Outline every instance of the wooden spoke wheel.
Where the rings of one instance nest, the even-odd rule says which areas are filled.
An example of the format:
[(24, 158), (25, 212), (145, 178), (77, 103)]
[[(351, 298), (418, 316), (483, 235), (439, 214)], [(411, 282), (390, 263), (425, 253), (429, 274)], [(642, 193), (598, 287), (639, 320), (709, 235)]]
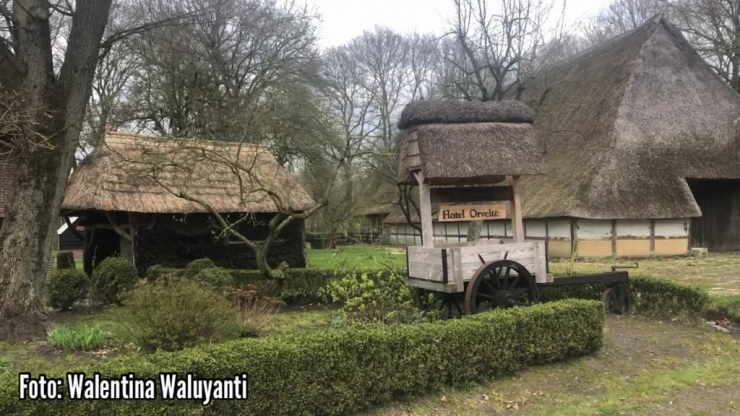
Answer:
[(465, 293), (465, 313), (472, 314), (495, 308), (507, 308), (515, 306), (528, 306), (539, 301), (539, 293), (535, 280), (526, 268), (519, 263), (509, 260), (501, 260), (484, 264), (472, 276)]
[(620, 285), (606, 288), (602, 293), (601, 299), (604, 304), (606, 313), (609, 313), (623, 315), (631, 315), (634, 309), (634, 300), (628, 290)]

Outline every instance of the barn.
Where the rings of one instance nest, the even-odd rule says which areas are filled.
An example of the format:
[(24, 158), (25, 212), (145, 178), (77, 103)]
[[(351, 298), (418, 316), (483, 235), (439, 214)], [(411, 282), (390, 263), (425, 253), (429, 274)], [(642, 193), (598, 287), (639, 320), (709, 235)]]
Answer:
[[(568, 257), (573, 251), (580, 257), (633, 257), (687, 254), (691, 247), (705, 247), (712, 251), (736, 250), (740, 248), (740, 96), (725, 83), (695, 51), (676, 28), (659, 14), (642, 26), (541, 71), (535, 78), (526, 83), (519, 99), (535, 110), (534, 128), (539, 148), (545, 160), (545, 175), (522, 176), (520, 183), (526, 239), (546, 240), (550, 257)], [(420, 239), (398, 208), (383, 220), (390, 242), (401, 244), (418, 243)], [(443, 223), (436, 220), (434, 227), (435, 239), (442, 241), (465, 241), (468, 222)], [(511, 238), (510, 220), (486, 220), (480, 237), (504, 239)]]
[[(78, 217), (77, 224), (84, 227), (84, 246), (83, 261), (87, 272), (106, 257), (117, 255), (131, 259), (141, 273), (154, 264), (180, 267), (197, 258), (210, 257), (218, 266), (251, 269), (256, 268), (256, 255), (239, 240), (222, 234), (214, 224), (215, 219), (201, 202), (206, 203), (230, 222), (243, 235), (255, 242), (264, 242), (268, 235), (269, 222), (280, 211), (303, 212), (316, 204), (295, 179), (284, 170), (265, 146), (189, 139), (161, 138), (109, 131), (100, 147), (87, 157), (77, 168), (70, 179), (62, 206), (62, 216)], [(280, 232), (269, 253), (268, 262), (274, 267), (284, 260), (292, 267), (306, 267), (304, 221), (294, 220)]]
[(686, 254), (690, 247), (707, 247), (712, 251), (740, 249), (740, 169), (737, 122), (740, 112), (740, 96), (721, 79), (688, 43), (677, 28), (659, 14), (643, 25), (543, 71), (524, 89), (521, 99), (536, 110), (535, 128), (540, 147), (546, 161), (546, 175), (521, 178), (521, 189), (528, 236), (548, 239), (551, 254), (569, 255), (573, 248), (583, 257), (669, 255)]

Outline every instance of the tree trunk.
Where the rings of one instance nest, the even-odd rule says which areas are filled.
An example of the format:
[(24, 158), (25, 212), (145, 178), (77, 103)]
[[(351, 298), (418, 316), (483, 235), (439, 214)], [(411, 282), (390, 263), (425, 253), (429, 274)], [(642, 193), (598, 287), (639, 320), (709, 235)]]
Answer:
[(483, 223), (483, 220), (477, 220), (475, 221), (470, 221), (468, 230), (467, 235), (467, 242), (475, 242), (479, 240), (482, 227)]
[(123, 236), (119, 236), (120, 241), (119, 249), (120, 257), (134, 264), (134, 252), (132, 246), (132, 242)]
[[(23, 160), (18, 165), (14, 179), (12, 196), (0, 234), (0, 245), (2, 252), (0, 271), (0, 333), (0, 339), (27, 339), (40, 335), (45, 335), (48, 320), (43, 309), (43, 295), (50, 252), (51, 237), (55, 234), (61, 201), (74, 148), (68, 150), (60, 146), (54, 149), (36, 150), (29, 160)], [(61, 159), (66, 159), (68, 163), (62, 163)]]
[(13, 9), (18, 25), (17, 31), (18, 39), (15, 56), (20, 70), (18, 79), (0, 79), (3, 91), (15, 91), (23, 98), (27, 113), (34, 120), (33, 131), (25, 139), (25, 144), (38, 144), (41, 137), (48, 141), (41, 146), (17, 147), (18, 162), (13, 181), (13, 189), (0, 235), (0, 340), (26, 339), (45, 334), (48, 322), (42, 306), (43, 293), (52, 237), (56, 228), (63, 196), (79, 136), (86, 105), (90, 96), (92, 83), (112, 0), (77, 0), (62, 65), (58, 77), (54, 75), (49, 18), (50, 3), (46, 0), (15, 0)]

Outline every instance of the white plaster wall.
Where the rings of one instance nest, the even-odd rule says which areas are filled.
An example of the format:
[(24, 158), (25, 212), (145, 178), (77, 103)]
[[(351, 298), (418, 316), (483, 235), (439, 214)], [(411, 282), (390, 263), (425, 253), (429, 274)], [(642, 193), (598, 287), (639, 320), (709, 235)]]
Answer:
[(502, 238), (506, 235), (505, 227), (506, 225), (505, 221), (498, 220), (496, 221), (487, 221), (489, 232), (489, 237)]
[(570, 220), (548, 220), (547, 223), (549, 239), (550, 238), (570, 239), (571, 235), (570, 224)]
[(617, 237), (650, 238), (650, 220), (617, 220), (616, 227), (616, 231)]
[(445, 231), (445, 224), (443, 223), (433, 223), (433, 228), (435, 236), (443, 236), (446, 234)]
[(597, 220), (577, 219), (577, 238), (580, 240), (602, 240), (611, 238), (611, 220)]
[(690, 223), (688, 219), (668, 219), (664, 220), (655, 220), (655, 236), (665, 238), (673, 238), (688, 237), (689, 233), (689, 225)]
[(547, 236), (546, 223), (544, 220), (524, 220), (525, 234), (525, 238), (544, 238)]

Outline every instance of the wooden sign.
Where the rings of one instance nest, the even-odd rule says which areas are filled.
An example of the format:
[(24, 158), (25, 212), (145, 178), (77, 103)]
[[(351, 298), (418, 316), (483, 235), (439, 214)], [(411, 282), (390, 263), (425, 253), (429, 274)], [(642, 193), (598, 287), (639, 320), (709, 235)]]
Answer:
[(494, 204), (459, 205), (440, 205), (438, 212), (438, 222), (456, 222), (465, 221), (484, 220), (501, 219), (506, 218), (506, 208), (505, 204), (499, 203)]

